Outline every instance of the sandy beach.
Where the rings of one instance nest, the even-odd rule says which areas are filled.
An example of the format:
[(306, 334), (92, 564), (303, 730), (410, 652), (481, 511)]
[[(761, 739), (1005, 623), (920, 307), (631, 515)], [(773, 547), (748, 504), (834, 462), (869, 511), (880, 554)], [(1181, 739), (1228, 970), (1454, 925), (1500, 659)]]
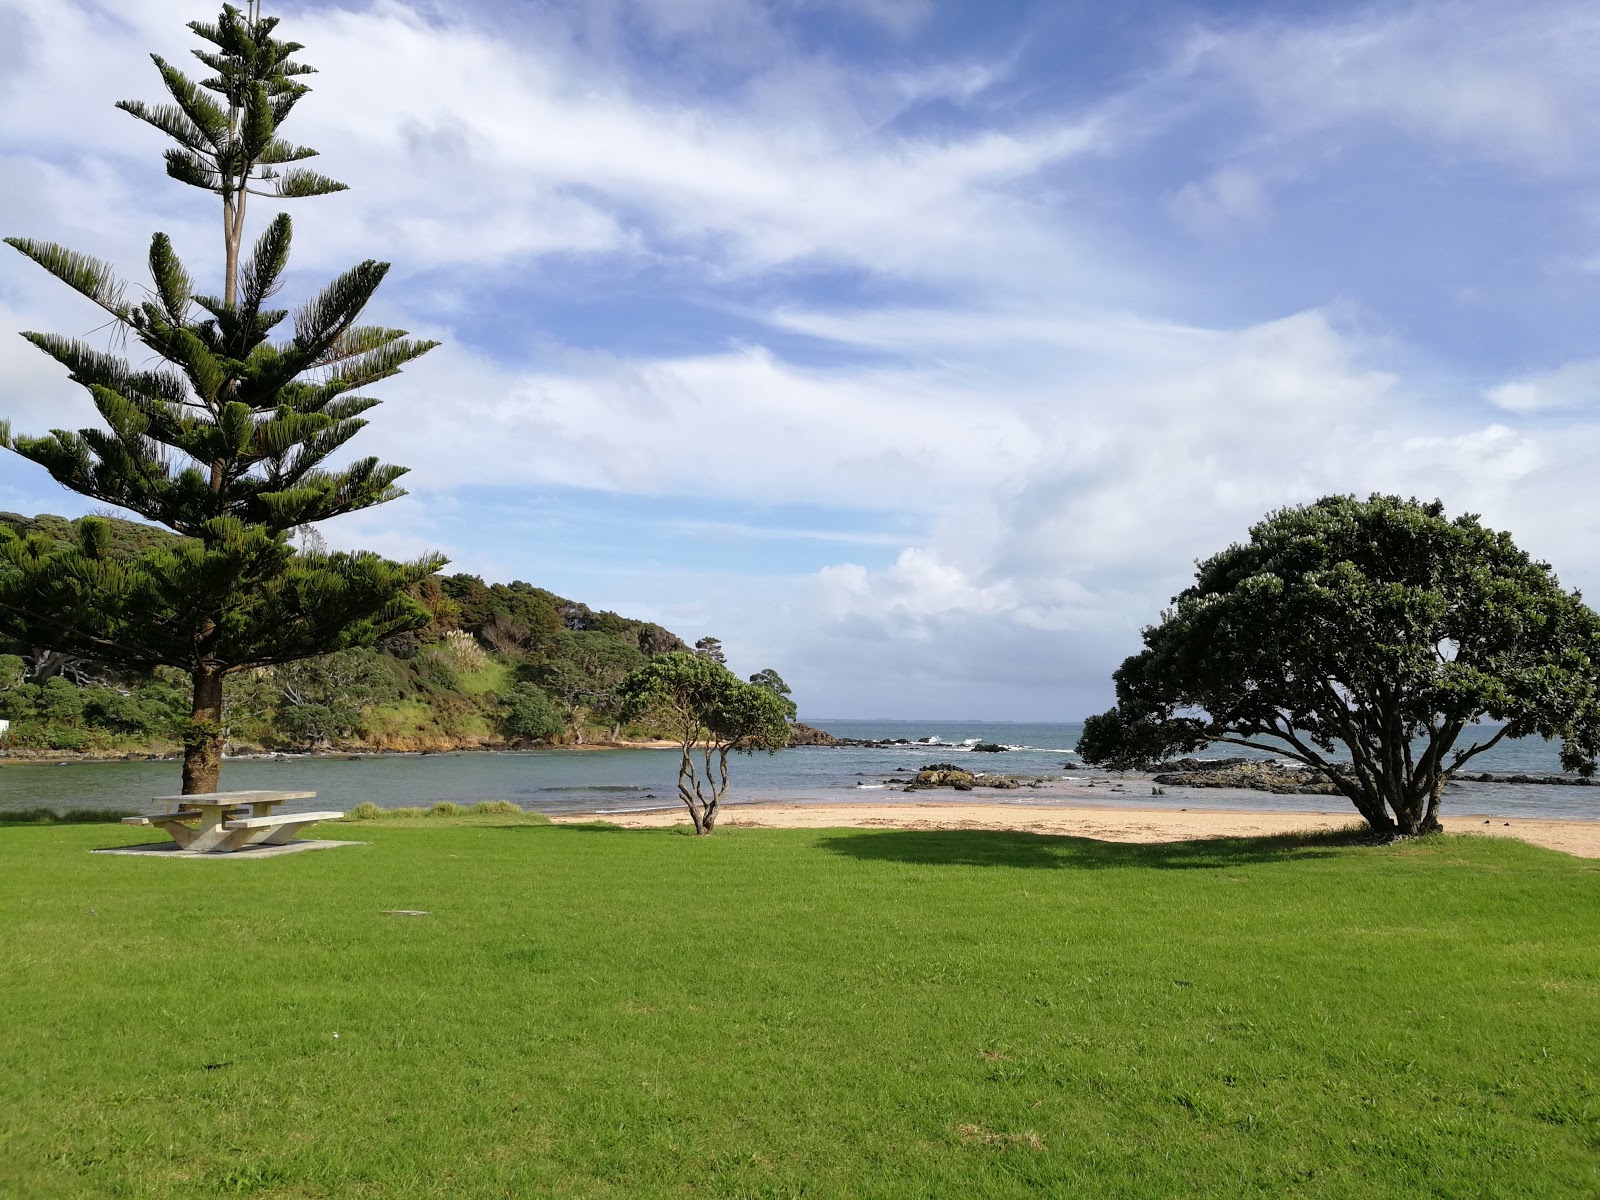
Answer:
[[(1230, 810), (1128, 809), (931, 800), (899, 803), (865, 802), (786, 803), (772, 802), (733, 805), (723, 808), (718, 827), (785, 828), (888, 828), (922, 830), (1008, 830), (1135, 843), (1173, 842), (1216, 837), (1249, 837), (1344, 828), (1361, 823), (1350, 809), (1318, 812), (1285, 812)], [(1460, 814), (1442, 818), (1447, 832), (1514, 838), (1583, 858), (1600, 858), (1600, 821), (1487, 818)], [(686, 811), (677, 808), (650, 812), (578, 814), (556, 817), (559, 822), (603, 821), (629, 828), (655, 828), (687, 823)]]

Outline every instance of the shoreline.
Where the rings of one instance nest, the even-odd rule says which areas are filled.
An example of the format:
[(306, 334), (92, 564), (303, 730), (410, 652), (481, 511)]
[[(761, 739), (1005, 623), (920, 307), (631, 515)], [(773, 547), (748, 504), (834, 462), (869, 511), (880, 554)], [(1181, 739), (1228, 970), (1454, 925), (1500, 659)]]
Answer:
[[(475, 745), (444, 748), (409, 749), (266, 750), (223, 755), (223, 762), (279, 761), (284, 760), (346, 760), (370, 758), (429, 757), (468, 754), (503, 754), (554, 751), (645, 750), (678, 749), (678, 742), (660, 740), (628, 741), (518, 746), (500, 745)], [(95, 752), (42, 752), (26, 755), (0, 754), (0, 767), (39, 765), (105, 764), (138, 762), (179, 763), (183, 752), (126, 750)]]
[[(723, 806), (718, 828), (824, 829), (829, 828), (897, 829), (919, 831), (974, 830), (1021, 832), (1129, 843), (1164, 843), (1216, 838), (1257, 837), (1336, 830), (1360, 825), (1360, 818), (1351, 810), (1338, 811), (1148, 808), (986, 802), (982, 800), (920, 800), (893, 803), (831, 800), (811, 803), (766, 800)], [(1480, 814), (1449, 814), (1440, 821), (1447, 833), (1507, 837), (1579, 857), (1600, 859), (1600, 820), (1486, 817)], [(681, 807), (622, 812), (591, 812), (551, 815), (557, 825), (604, 822), (630, 829), (664, 828), (688, 823), (687, 811)]]

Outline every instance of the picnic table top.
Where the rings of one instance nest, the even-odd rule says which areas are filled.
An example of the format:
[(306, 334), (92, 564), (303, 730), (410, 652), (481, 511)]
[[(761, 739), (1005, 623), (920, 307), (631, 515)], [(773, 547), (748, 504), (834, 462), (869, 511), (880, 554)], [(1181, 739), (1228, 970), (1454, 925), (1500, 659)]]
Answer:
[(236, 791), (154, 797), (155, 802), (192, 804), (201, 806), (214, 805), (230, 805), (244, 803), (273, 803), (301, 799), (316, 798), (317, 792), (309, 791), (242, 790)]

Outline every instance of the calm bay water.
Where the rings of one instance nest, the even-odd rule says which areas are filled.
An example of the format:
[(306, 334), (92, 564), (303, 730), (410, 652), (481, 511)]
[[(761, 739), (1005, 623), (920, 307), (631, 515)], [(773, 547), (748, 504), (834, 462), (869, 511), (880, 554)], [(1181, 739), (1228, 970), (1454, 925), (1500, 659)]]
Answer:
[[(958, 761), (974, 770), (1061, 778), (1076, 784), (1060, 804), (1107, 804), (1122, 807), (1252, 808), (1295, 811), (1339, 810), (1346, 806), (1339, 797), (1271, 795), (1253, 792), (1169, 788), (1161, 797), (1140, 796), (1131, 782), (1118, 792), (1095, 771), (1068, 771), (1081, 724), (834, 720), (818, 719), (810, 722), (841, 736), (863, 739), (938, 739), (930, 743), (877, 749), (809, 747), (734, 759), (732, 803), (770, 799), (926, 801), (928, 793), (904, 795), (883, 781), (935, 761)], [(645, 809), (675, 805), (676, 752), (671, 750), (551, 751), (229, 760), (224, 775), (227, 789), (315, 790), (319, 797), (298, 807), (347, 809), (367, 800), (386, 808), (503, 798), (548, 813)], [(0, 811), (36, 807), (147, 810), (151, 797), (178, 792), (178, 767), (170, 763), (81, 763), (0, 767)], [(1445, 811), (1490, 816), (1535, 816), (1600, 819), (1600, 787), (1464, 784), (1450, 792)], [(1558, 773), (1557, 745), (1530, 739), (1503, 745), (1473, 761), (1475, 769), (1512, 773)], [(1005, 803), (1041, 803), (1038, 792), (987, 793), (983, 798)], [(981, 741), (1014, 747), (1006, 754), (973, 753), (969, 746)], [(1216, 755), (1246, 753), (1221, 746)]]

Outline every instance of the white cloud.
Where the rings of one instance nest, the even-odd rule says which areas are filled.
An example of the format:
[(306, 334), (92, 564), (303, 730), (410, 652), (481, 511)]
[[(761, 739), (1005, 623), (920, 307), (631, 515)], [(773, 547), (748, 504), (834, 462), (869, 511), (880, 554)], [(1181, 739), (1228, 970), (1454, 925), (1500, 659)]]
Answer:
[(1317, 135), (1337, 142), (1341, 132), (1366, 124), (1383, 125), (1465, 155), (1556, 173), (1593, 170), (1591, 148), (1600, 125), (1594, 102), (1600, 87), (1592, 65), (1600, 38), (1600, 9), (1582, 0), (1554, 0), (1534, 5), (1507, 4), (1497, 0), (1380, 5), (1321, 22), (1266, 22), (1199, 35), (1181, 59), (1187, 70), (1215, 71), (1244, 85), (1280, 137)]
[[(1392, 372), (1389, 353), (1318, 308), (1237, 328), (1218, 317), (1176, 319), (1167, 283), (1097, 230), (1078, 194), (1040, 182), (1064, 166), (1089, 167), (1193, 107), (1213, 112), (1244, 90), (1259, 116), (1168, 197), (1170, 211), (1196, 231), (1229, 231), (1277, 214), (1271, 194), (1314, 153), (1332, 157), (1369, 129), (1393, 129), (1455, 155), (1553, 175), (1584, 173), (1595, 136), (1594, 9), (1575, 5), (1370, 8), (1345, 21), (1256, 23), (1208, 33), (1163, 77), (1094, 106), (1018, 119), (998, 109), (966, 132), (902, 134), (896, 119), (928, 101), (976, 105), (1013, 64), (950, 61), (854, 72), (783, 42), (786, 17), (825, 3), (909, 37), (931, 12), (924, 0), (797, 0), (782, 10), (744, 0), (577, 6), (537, 19), (537, 38), (475, 24), (463, 9), (376, 2), (298, 12), (284, 27), (324, 69), (291, 127), (354, 192), (298, 206), (297, 264), (306, 276), (379, 250), (425, 281), (385, 289), (381, 321), (424, 310), (475, 319), (476, 293), (558, 260), (606, 273), (651, 269), (702, 297), (720, 281), (759, 282), (774, 299), (739, 310), (773, 335), (671, 355), (569, 348), (529, 329), (536, 351), (475, 352), (450, 328), (421, 328), (447, 344), (377, 391), (387, 402), (353, 448), (408, 465), (424, 495), (337, 522), (331, 540), (407, 557), (444, 544), (443, 508), (479, 487), (577, 487), (656, 497), (813, 505), (895, 512), (930, 532), (874, 568), (875, 533), (824, 571), (774, 580), (729, 571), (705, 578), (619, 564), (615, 595), (582, 598), (724, 637), (738, 659), (778, 666), (812, 711), (1074, 716), (1105, 701), (1106, 674), (1203, 555), (1225, 546), (1268, 509), (1338, 491), (1439, 495), (1454, 512), (1474, 508), (1561, 567), (1584, 571), (1600, 546), (1600, 510), (1571, 501), (1600, 445), (1586, 412), (1600, 369), (1585, 361), (1490, 388), (1500, 421), (1431, 404), (1432, 380)], [(165, 226), (202, 270), (216, 258), (209, 202), (158, 178), (159, 139), (109, 108), (114, 99), (158, 93), (138, 46), (185, 58), (187, 3), (127, 0), (110, 13), (82, 4), (0, 0), (0, 41), (28, 13), (27, 50), (0, 84), (0, 231), (40, 234), (136, 267), (151, 229)], [(51, 363), (18, 339), (0, 336), (0, 408), (26, 429), (82, 423), (88, 406)], [(0, 327), (92, 331), (98, 316), (20, 259), (0, 260)], [(687, 75), (737, 74), (727, 89), (674, 88), (670, 55), (647, 72), (607, 55), (608, 38), (639, 29), (684, 57)], [(796, 267), (838, 267), (884, 286), (894, 302), (836, 304), (783, 286)], [(496, 558), (461, 565), (546, 582), (538, 542), (505, 540)], [(836, 353), (803, 362), (774, 348), (801, 335)], [(1527, 428), (1526, 413), (1563, 411), (1566, 429)], [(1159, 204), (1168, 182), (1113, 200)], [(835, 536), (809, 527), (786, 532), (797, 541)], [(0, 479), (0, 497), (35, 493)], [(711, 520), (708, 537), (743, 532)]]
[(1267, 193), (1259, 176), (1251, 170), (1236, 166), (1224, 166), (1203, 180), (1186, 184), (1171, 197), (1169, 205), (1181, 222), (1199, 232), (1212, 232), (1238, 223), (1254, 221), (1265, 215), (1268, 209)]
[[(861, 77), (821, 63), (778, 62), (723, 99), (669, 93), (581, 50), (569, 36), (513, 41), (451, 12), (426, 15), (395, 0), (379, 0), (362, 9), (309, 10), (283, 26), (324, 69), (292, 119), (293, 136), (323, 152), (324, 170), (353, 185), (351, 194), (296, 205), (300, 265), (325, 265), (366, 254), (374, 245), (405, 265), (508, 269), (538, 254), (616, 252), (726, 276), (810, 260), (940, 280), (1026, 275), (1039, 282), (1082, 265), (1088, 252), (1007, 189), (1034, 171), (1099, 149), (1105, 132), (1094, 119), (1044, 121), (947, 137), (889, 136), (882, 124), (909, 104), (981, 90), (994, 75), (983, 63)], [(124, 28), (75, 4), (52, 5), (48, 21), (25, 0), (0, 0), (0, 15), (32, 23), (32, 50), (14, 88), (32, 102), (0, 104), (0, 140), (20, 161), (40, 155), (27, 196), (0, 196), (0, 220), (9, 227), (63, 204), (51, 222), (66, 239), (95, 229), (96, 214), (81, 212), (81, 179), (51, 178), (49, 166), (64, 149), (130, 177), (210, 224), (210, 202), (156, 176), (161, 137), (110, 108), (117, 98), (158, 96), (160, 81), (130, 46), (149, 45), (181, 63), (188, 39), (169, 3), (145, 0), (118, 9)], [(762, 6), (731, 0), (706, 0), (698, 6), (665, 5), (638, 10), (694, 29)], [(892, 24), (910, 21), (923, 6), (886, 1), (873, 10)], [(147, 218), (149, 205), (120, 205)]]
[(1490, 402), (1510, 412), (1521, 414), (1594, 408), (1600, 401), (1600, 358), (1564, 364), (1557, 368), (1502, 383), (1488, 389), (1484, 394)]

